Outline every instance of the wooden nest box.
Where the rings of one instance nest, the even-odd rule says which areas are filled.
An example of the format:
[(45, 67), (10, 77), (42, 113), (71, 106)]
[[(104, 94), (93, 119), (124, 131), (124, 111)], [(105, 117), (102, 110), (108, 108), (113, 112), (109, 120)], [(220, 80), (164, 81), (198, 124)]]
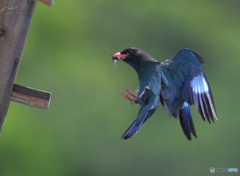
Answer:
[[(0, 7), (0, 133), (1, 133), (4, 120), (6, 116), (10, 101), (12, 101), (31, 106), (43, 109), (48, 109), (50, 103), (51, 93), (27, 87), (14, 84), (17, 74), (22, 54), (27, 36), (31, 22), (34, 11), (37, 3), (37, 0), (1, 0)], [(53, 0), (38, 0), (43, 3), (51, 7), (53, 3)]]

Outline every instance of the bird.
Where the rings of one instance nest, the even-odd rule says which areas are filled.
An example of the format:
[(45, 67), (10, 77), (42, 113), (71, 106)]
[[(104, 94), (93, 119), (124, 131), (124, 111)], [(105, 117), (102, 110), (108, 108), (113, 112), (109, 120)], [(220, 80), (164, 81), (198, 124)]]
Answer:
[(127, 94), (123, 92), (120, 95), (129, 100), (131, 104), (139, 104), (140, 108), (135, 120), (125, 132), (121, 138), (125, 140), (134, 136), (139, 131), (141, 127), (154, 113), (160, 104), (161, 104), (168, 114), (168, 115), (179, 119), (182, 130), (188, 140), (190, 141), (192, 134), (196, 139), (197, 137), (190, 109), (190, 106), (194, 105), (199, 113), (203, 120), (209, 123), (214, 122), (214, 118), (218, 120), (213, 98), (209, 83), (202, 67), (205, 63), (202, 57), (196, 52), (188, 48), (180, 49), (174, 57), (163, 62), (160, 62), (156, 60), (150, 55), (139, 48), (128, 48), (114, 54), (111, 58), (114, 62), (116, 68), (116, 61), (122, 61), (128, 64), (137, 72), (139, 83), (138, 93), (133, 93), (126, 87)]

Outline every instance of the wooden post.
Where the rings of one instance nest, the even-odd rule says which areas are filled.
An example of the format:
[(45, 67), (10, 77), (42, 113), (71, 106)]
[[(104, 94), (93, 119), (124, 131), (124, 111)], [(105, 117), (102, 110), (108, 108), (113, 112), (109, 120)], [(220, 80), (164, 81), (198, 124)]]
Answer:
[[(1, 132), (5, 117), (7, 113), (8, 107), (10, 102), (11, 94), (13, 99), (19, 98), (19, 94), (15, 95), (12, 92), (15, 80), (18, 70), (21, 59), (22, 54), (27, 36), (30, 25), (35, 7), (38, 0), (1, 0), (0, 7), (0, 134)], [(53, 1), (51, 0), (40, 0), (51, 6)], [(20, 89), (20, 96), (25, 93), (21, 93), (22, 89)], [(31, 94), (31, 96), (35, 97), (35, 94)], [(23, 104), (27, 104), (26, 102)]]

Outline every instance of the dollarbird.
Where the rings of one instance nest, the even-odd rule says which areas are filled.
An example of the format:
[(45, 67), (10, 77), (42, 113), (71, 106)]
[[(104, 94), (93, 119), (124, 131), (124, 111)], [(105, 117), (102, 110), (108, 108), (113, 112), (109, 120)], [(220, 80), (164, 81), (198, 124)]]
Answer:
[(128, 63), (137, 72), (139, 81), (139, 88), (137, 94), (133, 93), (128, 89), (126, 87), (127, 94), (122, 92), (121, 95), (131, 101), (131, 104), (139, 104), (140, 106), (136, 119), (130, 126), (122, 136), (122, 139), (127, 139), (132, 137), (139, 131), (141, 126), (154, 114), (160, 103), (167, 112), (169, 116), (173, 116), (175, 118), (179, 118), (182, 130), (188, 140), (191, 140), (191, 134), (197, 138), (190, 109), (191, 104), (195, 106), (204, 121), (209, 123), (214, 122), (214, 117), (217, 121), (218, 119), (216, 112), (213, 98), (207, 78), (202, 67), (205, 63), (202, 57), (194, 51), (189, 49), (181, 49), (172, 59), (161, 62), (157, 61), (147, 53), (138, 48), (127, 48), (113, 55), (111, 59), (113, 60), (116, 67), (116, 61), (122, 61)]

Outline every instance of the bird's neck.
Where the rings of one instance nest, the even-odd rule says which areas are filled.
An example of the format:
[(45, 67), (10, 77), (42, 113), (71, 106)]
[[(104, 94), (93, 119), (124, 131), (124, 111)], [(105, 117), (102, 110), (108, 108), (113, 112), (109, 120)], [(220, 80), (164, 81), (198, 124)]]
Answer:
[(128, 61), (126, 61), (131, 67), (135, 69), (136, 72), (138, 72), (140, 68), (140, 63), (136, 62)]
[(155, 81), (159, 79), (157, 78), (158, 72), (157, 74), (158, 70), (158, 63), (155, 62), (155, 63), (148, 64), (143, 67), (142, 67), (137, 71), (139, 82), (140, 90), (141, 88), (140, 92), (142, 92), (146, 86), (152, 86), (149, 84), (155, 84)]

